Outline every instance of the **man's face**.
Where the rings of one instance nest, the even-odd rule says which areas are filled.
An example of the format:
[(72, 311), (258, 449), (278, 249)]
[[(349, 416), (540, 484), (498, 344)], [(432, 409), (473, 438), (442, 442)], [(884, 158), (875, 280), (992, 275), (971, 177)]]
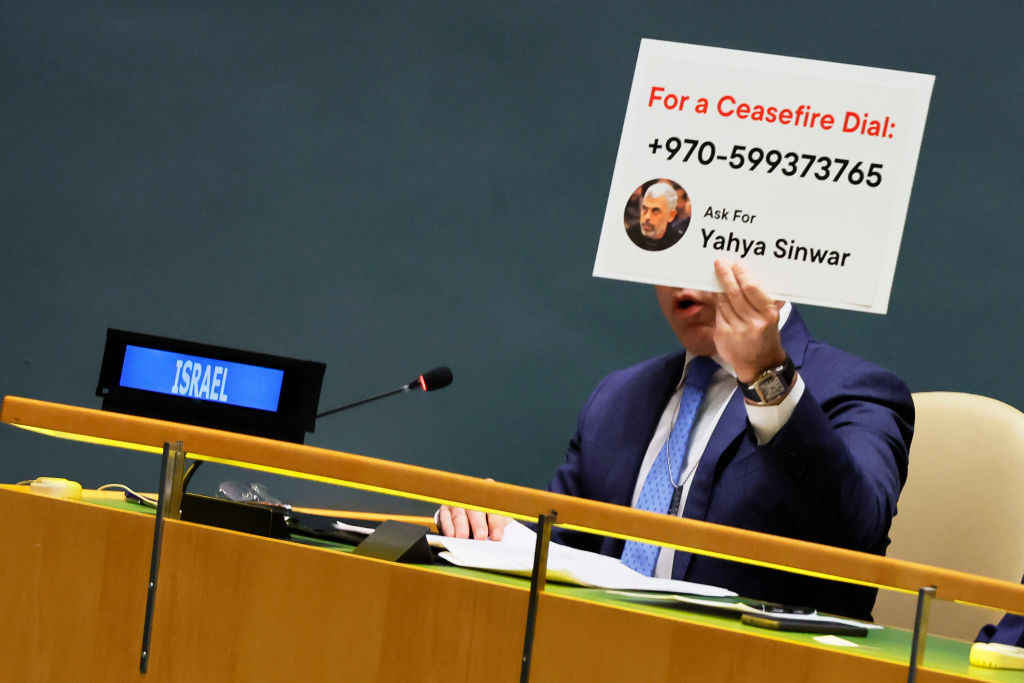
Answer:
[(656, 295), (663, 314), (683, 346), (688, 350), (698, 355), (709, 356), (715, 354), (714, 332), (716, 315), (717, 293), (662, 286), (655, 286)]
[(640, 222), (642, 234), (646, 237), (652, 239), (660, 239), (665, 233), (668, 224), (674, 219), (676, 214), (675, 210), (669, 211), (667, 207), (667, 199), (663, 197), (652, 198), (644, 197), (642, 201)]

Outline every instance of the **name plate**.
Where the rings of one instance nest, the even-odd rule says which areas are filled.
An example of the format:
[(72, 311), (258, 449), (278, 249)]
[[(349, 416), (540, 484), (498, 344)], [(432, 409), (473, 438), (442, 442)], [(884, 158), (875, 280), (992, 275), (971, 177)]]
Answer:
[(102, 409), (302, 443), (306, 432), (314, 432), (320, 392), (326, 366), (321, 363), (122, 330), (108, 329), (96, 393), (103, 398)]
[(273, 412), (278, 409), (284, 374), (284, 370), (161, 350), (126, 344), (119, 385), (124, 387), (186, 397)]
[(933, 83), (935, 76), (644, 39), (641, 43), (594, 267), (595, 276), (720, 292), (712, 264), (717, 257), (744, 261), (766, 289), (777, 298), (839, 308), (886, 313)]

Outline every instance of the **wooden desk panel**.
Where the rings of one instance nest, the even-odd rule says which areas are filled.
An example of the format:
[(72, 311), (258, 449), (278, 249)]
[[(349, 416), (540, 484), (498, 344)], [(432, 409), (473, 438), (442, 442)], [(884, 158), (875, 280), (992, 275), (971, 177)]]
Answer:
[(52, 500), (31, 494), (0, 490), (0, 656), (3, 681), (28, 681), (114, 681), (113, 672), (137, 671), (149, 566), (144, 547), (152, 542), (153, 519), (146, 515), (116, 514), (97, 506)]
[[(7, 681), (161, 681), (438, 681), (502, 683), (518, 681), (528, 592), (523, 582), (469, 577), (464, 573), (388, 563), (329, 550), (173, 521), (167, 521), (148, 675), (138, 670), (154, 517), (85, 503), (56, 500), (0, 486), (0, 630), (0, 679)], [(533, 682), (667, 680), (685, 671), (690, 681), (897, 682), (906, 680), (906, 665), (766, 635), (739, 626), (723, 627), (643, 609), (579, 599), (584, 592), (553, 586), (540, 603), (532, 678)], [(918, 681), (936, 683), (978, 679), (924, 669)], [(1024, 675), (979, 671), (985, 680), (1023, 680)]]
[(154, 517), (0, 488), (0, 633), (0, 680), (7, 681), (263, 681), (518, 681), (527, 590), (322, 549), (168, 520), (156, 602), (149, 673), (138, 673)]

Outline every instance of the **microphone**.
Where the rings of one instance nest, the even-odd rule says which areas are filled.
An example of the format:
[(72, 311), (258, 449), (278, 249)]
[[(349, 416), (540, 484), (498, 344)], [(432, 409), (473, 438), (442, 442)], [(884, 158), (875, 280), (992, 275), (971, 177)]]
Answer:
[(453, 374), (450, 368), (443, 366), (432, 369), (424, 373), (406, 387), (410, 389), (418, 383), (423, 391), (431, 391), (441, 389), (451, 384), (453, 380)]
[(451, 369), (445, 366), (440, 366), (423, 373), (407, 384), (397, 389), (373, 396), (317, 414), (317, 419), (360, 405), (396, 394), (419, 388), (423, 391), (432, 391), (442, 389), (453, 382), (453, 374)]

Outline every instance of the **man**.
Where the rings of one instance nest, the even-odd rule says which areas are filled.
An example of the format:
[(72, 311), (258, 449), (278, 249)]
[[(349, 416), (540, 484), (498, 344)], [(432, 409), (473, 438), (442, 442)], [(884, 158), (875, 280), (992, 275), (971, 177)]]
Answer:
[[(685, 377), (695, 359), (711, 357), (718, 365), (696, 412), (679, 475), (671, 483), (681, 489), (678, 511), (686, 517), (883, 555), (888, 542), (887, 533), (906, 474), (914, 408), (907, 388), (898, 378), (876, 366), (811, 338), (796, 310), (767, 296), (742, 265), (718, 260), (714, 267), (723, 290), (721, 294), (656, 286), (660, 308), (685, 349), (612, 373), (597, 386), (580, 413), (577, 432), (549, 487), (556, 492), (639, 507), (645, 485), (671, 435), (685, 395)], [(869, 620), (875, 590), (697, 555), (661, 551), (653, 574), (731, 588), (746, 597), (814, 607), (820, 610)], [(438, 518), (444, 534), (499, 538), (507, 520), (444, 507)], [(563, 532), (558, 541), (615, 556), (624, 554), (622, 540)]]
[(651, 251), (664, 250), (674, 245), (683, 233), (670, 227), (677, 217), (678, 194), (672, 186), (665, 182), (657, 182), (648, 188), (642, 198), (638, 223), (627, 228), (627, 234), (633, 242), (642, 248)]

